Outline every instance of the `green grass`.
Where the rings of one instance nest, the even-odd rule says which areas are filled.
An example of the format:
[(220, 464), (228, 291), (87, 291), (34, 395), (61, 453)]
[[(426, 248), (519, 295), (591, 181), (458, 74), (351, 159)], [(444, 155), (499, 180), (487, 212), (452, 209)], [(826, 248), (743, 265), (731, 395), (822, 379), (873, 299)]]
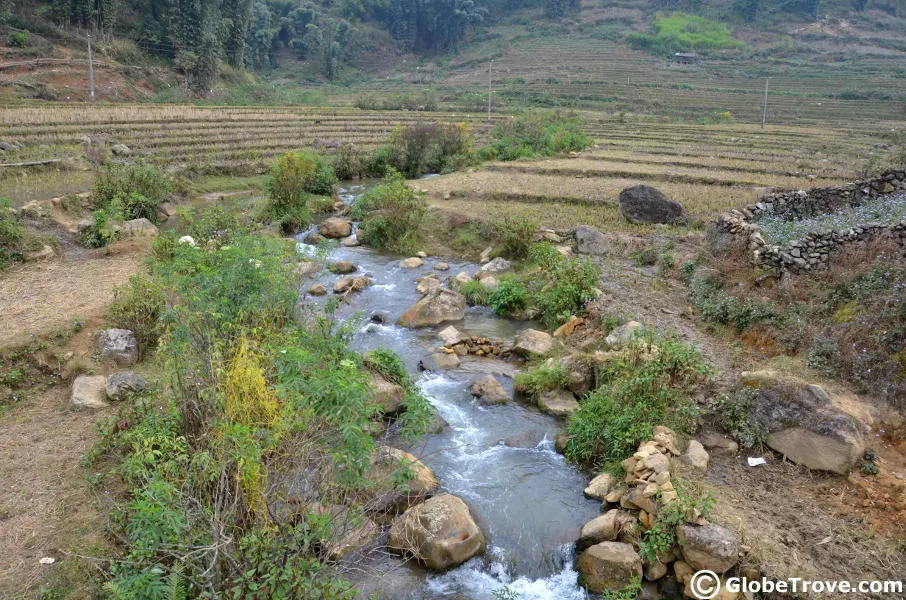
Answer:
[(705, 52), (713, 50), (742, 49), (746, 44), (734, 39), (727, 25), (698, 16), (680, 12), (658, 13), (652, 25), (653, 35), (635, 33), (627, 36), (628, 43), (634, 47), (660, 55), (670, 55), (676, 52)]

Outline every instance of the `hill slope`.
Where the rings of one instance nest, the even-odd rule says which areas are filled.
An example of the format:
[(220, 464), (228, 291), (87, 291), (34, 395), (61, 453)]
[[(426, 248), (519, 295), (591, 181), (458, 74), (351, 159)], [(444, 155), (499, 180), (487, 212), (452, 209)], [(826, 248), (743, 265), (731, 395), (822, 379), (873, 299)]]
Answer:
[[(352, 24), (330, 78), (325, 76), (323, 54), (302, 51), (298, 26), (292, 30), (285, 17), (265, 31), (264, 54), (250, 40), (245, 47), (247, 73), (221, 60), (220, 77), (202, 90), (192, 89), (194, 80), (182, 54), (147, 41), (131, 22), (119, 23), (122, 37), (101, 36), (96, 48), (97, 95), (103, 100), (205, 101), (229, 104), (357, 104), (364, 108), (486, 110), (489, 65), (494, 109), (508, 112), (521, 107), (563, 107), (711, 122), (761, 122), (765, 83), (769, 79), (768, 121), (779, 124), (816, 123), (844, 124), (853, 120), (896, 121), (906, 118), (906, 4), (902, 0), (857, 2), (826, 0), (813, 15), (775, 0), (748, 0), (747, 4), (722, 0), (678, 4), (661, 0), (584, 0), (579, 8), (562, 18), (547, 17), (538, 2), (520, 3), (520, 8), (506, 11), (507, 0), (484, 0), (490, 8), (481, 22), (463, 29), (462, 39), (446, 47), (412, 53), (386, 14), (363, 9), (351, 14), (351, 5), (371, 6), (371, 2), (324, 4), (323, 14)], [(44, 12), (22, 15), (13, 24), (35, 29), (24, 47), (14, 45), (15, 27), (1, 49), (0, 94), (6, 97), (82, 100), (87, 96), (85, 31), (55, 27)], [(701, 16), (675, 18), (679, 37), (665, 40), (657, 9), (693, 9)], [(687, 65), (671, 58), (677, 48), (700, 56)], [(740, 7), (751, 5), (759, 9), (753, 21)], [(258, 21), (250, 23), (249, 40), (261, 33)], [(265, 10), (270, 3), (256, 2), (255, 10)], [(722, 34), (724, 45), (708, 45)], [(724, 31), (713, 34), (708, 24)]]

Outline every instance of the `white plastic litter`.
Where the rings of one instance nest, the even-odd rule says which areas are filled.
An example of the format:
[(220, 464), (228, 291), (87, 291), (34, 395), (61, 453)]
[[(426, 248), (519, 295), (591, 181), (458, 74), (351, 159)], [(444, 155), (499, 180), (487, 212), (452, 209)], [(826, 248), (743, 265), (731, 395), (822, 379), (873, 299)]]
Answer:
[(57, 560), (53, 557), (41, 557), (39, 561), (40, 564), (51, 565), (49, 564), (54, 564)]
[(748, 457), (747, 461), (749, 466), (752, 467), (763, 465), (767, 463), (766, 459), (762, 457)]

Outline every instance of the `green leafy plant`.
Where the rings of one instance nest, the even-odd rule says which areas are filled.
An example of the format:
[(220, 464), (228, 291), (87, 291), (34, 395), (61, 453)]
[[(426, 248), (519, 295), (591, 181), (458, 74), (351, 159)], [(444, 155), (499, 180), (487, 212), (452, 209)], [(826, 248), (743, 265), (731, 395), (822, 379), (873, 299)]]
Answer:
[(0, 198), (0, 269), (4, 268), (13, 262), (17, 262), (23, 260), (23, 240), (24, 236), (23, 227), (18, 218), (12, 210), (10, 201), (5, 198)]
[(272, 167), (268, 184), (268, 202), (264, 210), (264, 219), (277, 224), (286, 233), (296, 232), (311, 223), (311, 195), (329, 196), (333, 193), (336, 182), (336, 178), (329, 164), (321, 156), (309, 151), (299, 152), (288, 152), (281, 156)]
[(860, 473), (867, 475), (876, 475), (880, 473), (880, 468), (878, 464), (878, 457), (873, 451), (869, 450), (863, 454), (860, 466)]
[(83, 245), (89, 248), (101, 248), (106, 246), (114, 239), (114, 234), (111, 227), (110, 218), (106, 210), (100, 209), (92, 212), (92, 223), (82, 231), (82, 241)]
[(166, 297), (162, 286), (151, 278), (141, 275), (133, 275), (125, 286), (114, 288), (114, 297), (108, 310), (108, 320), (112, 326), (133, 331), (138, 339), (140, 352), (144, 353), (155, 346), (164, 328), (161, 318), (166, 305)]
[(134, 165), (114, 165), (103, 168), (96, 177), (93, 195), (93, 201), (97, 207), (106, 211), (109, 216), (121, 220), (129, 220), (139, 218), (146, 218), (152, 221), (156, 221), (155, 209), (161, 204), (170, 200), (173, 194), (173, 184), (167, 177), (148, 165), (138, 164)]
[(597, 376), (600, 386), (587, 395), (576, 412), (570, 418), (567, 429), (570, 438), (564, 454), (572, 461), (599, 469), (619, 462), (633, 454), (640, 443), (650, 438), (654, 424), (666, 424), (680, 431), (690, 431), (698, 421), (691, 394), (707, 379), (709, 371), (694, 346), (666, 338), (660, 338), (648, 333), (627, 349), (600, 366)]
[(481, 306), (487, 304), (488, 300), (488, 291), (480, 281), (475, 280), (471, 280), (462, 285), (459, 291), (466, 299), (467, 303), (471, 306)]
[(659, 507), (657, 517), (653, 526), (644, 532), (640, 545), (640, 553), (645, 560), (656, 561), (657, 557), (670, 551), (677, 542), (675, 531), (677, 526), (683, 523), (691, 515), (698, 515), (707, 518), (715, 502), (711, 494), (678, 477), (674, 477), (672, 481), (677, 497), (671, 502), (663, 503), (659, 494), (658, 499)]
[(535, 111), (524, 113), (516, 118), (498, 123), (491, 132), (491, 140), (478, 154), (484, 159), (509, 161), (525, 157), (542, 156), (583, 150), (592, 144), (592, 140), (581, 130), (584, 122), (574, 114), (552, 113), (545, 113)]
[(716, 413), (718, 421), (723, 428), (744, 448), (758, 447), (765, 443), (768, 433), (766, 429), (751, 418), (752, 390), (743, 388), (733, 392), (719, 395), (709, 400), (709, 409)]
[(421, 228), (427, 211), (427, 204), (421, 195), (409, 187), (401, 174), (397, 172), (392, 172), (379, 185), (369, 190), (354, 204), (351, 213), (353, 217), (362, 221), (360, 228), (360, 239), (364, 244), (376, 248), (396, 251), (401, 253), (413, 251), (422, 240)]
[(538, 230), (539, 224), (533, 218), (518, 216), (506, 216), (493, 222), (495, 234), (495, 240), (499, 244), (502, 255), (513, 260), (523, 260), (527, 258)]
[(524, 310), (529, 306), (530, 300), (530, 292), (526, 285), (519, 279), (513, 276), (503, 276), (500, 281), (498, 288), (488, 294), (488, 304), (493, 310), (497, 314), (506, 316)]
[(516, 389), (530, 398), (535, 399), (543, 392), (568, 387), (570, 382), (569, 373), (559, 363), (551, 366), (544, 364), (528, 370), (517, 373), (514, 379)]

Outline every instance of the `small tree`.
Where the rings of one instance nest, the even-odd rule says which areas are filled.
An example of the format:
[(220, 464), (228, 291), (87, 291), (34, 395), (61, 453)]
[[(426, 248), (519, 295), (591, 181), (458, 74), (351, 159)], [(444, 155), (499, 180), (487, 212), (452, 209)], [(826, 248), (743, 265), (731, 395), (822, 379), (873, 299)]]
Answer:
[(272, 169), (268, 185), (269, 201), (265, 210), (265, 216), (269, 221), (277, 223), (285, 233), (297, 231), (311, 222), (309, 194), (328, 195), (332, 193), (336, 180), (332, 170), (323, 158), (312, 152), (306, 151), (301, 153), (289, 152), (280, 157)]
[(371, 247), (405, 252), (413, 250), (421, 240), (420, 231), (427, 209), (427, 205), (423, 197), (407, 185), (403, 176), (394, 170), (380, 184), (365, 194), (353, 208), (353, 216), (363, 220), (361, 231), (362, 241)]

